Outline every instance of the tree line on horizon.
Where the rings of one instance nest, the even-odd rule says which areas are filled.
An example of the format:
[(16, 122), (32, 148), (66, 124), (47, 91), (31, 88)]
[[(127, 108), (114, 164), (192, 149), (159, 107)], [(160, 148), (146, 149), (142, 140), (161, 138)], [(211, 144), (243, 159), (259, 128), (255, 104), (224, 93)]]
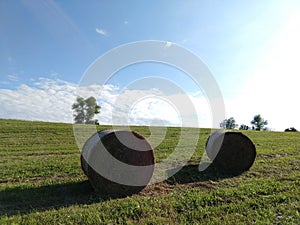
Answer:
[[(223, 120), (220, 124), (220, 128), (227, 129), (235, 129), (239, 126), (239, 130), (255, 130), (259, 131), (264, 130), (266, 131), (270, 129), (265, 126), (268, 125), (268, 121), (263, 118), (262, 118), (260, 114), (258, 114), (254, 116), (250, 123), (252, 125), (251, 127), (242, 123), (240, 126), (237, 124), (235, 119), (232, 117)], [(285, 128), (285, 132), (298, 132), (298, 131), (296, 128), (292, 127), (286, 129)]]
[[(98, 105), (96, 99), (92, 96), (85, 99), (83, 97), (77, 96), (76, 101), (72, 106), (74, 121), (77, 124), (99, 124), (98, 120), (93, 117), (99, 113), (100, 113), (101, 106)], [(255, 130), (259, 131), (264, 130), (270, 130), (265, 126), (268, 125), (268, 121), (263, 118), (262, 118), (260, 114), (258, 114), (253, 117), (253, 120), (249, 123), (252, 125), (251, 127), (242, 123), (240, 126), (236, 123), (236, 120), (232, 117), (225, 119), (220, 123), (220, 127), (224, 129), (229, 129), (250, 130)], [(285, 132), (298, 132), (297, 128), (291, 127), (286, 129), (285, 128)]]
[[(267, 130), (268, 128), (264, 126), (268, 125), (268, 121), (262, 118), (260, 114), (254, 116), (252, 121), (250, 122), (252, 126), (253, 127), (243, 124), (240, 125), (239, 130), (259, 130), (257, 131), (263, 130)], [(229, 117), (231, 118), (225, 119), (220, 123), (220, 127), (226, 129), (235, 129), (239, 126), (238, 125), (233, 117)]]

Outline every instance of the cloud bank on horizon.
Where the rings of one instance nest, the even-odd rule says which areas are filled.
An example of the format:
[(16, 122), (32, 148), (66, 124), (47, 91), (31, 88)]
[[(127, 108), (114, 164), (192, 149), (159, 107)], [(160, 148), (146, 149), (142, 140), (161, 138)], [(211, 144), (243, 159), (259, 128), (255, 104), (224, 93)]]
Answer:
[[(188, 96), (197, 109), (196, 113), (187, 109), (183, 112), (179, 112), (175, 105), (165, 99), (179, 99), (181, 94), (167, 95), (156, 89), (140, 90), (125, 89), (121, 91), (119, 87), (109, 84), (105, 85), (92, 85), (80, 88), (80, 95), (85, 98), (92, 96), (96, 92), (100, 94), (96, 98), (98, 103), (101, 107), (101, 113), (96, 117), (101, 124), (124, 125), (140, 125), (163, 126), (180, 126), (184, 125), (190, 127), (210, 127), (210, 114), (209, 107), (205, 99), (197, 93), (188, 95)], [(47, 121), (71, 123), (73, 122), (72, 104), (76, 101), (78, 85), (58, 79), (40, 78), (31, 85), (23, 84), (19, 85), (15, 90), (5, 89), (0, 89), (2, 109), (0, 112), (0, 118)], [(182, 117), (191, 119), (186, 124), (182, 124)], [(140, 96), (145, 96), (141, 99), (140, 100)]]
[[(97, 84), (80, 88), (80, 95), (85, 98), (94, 95), (94, 93), (100, 93), (96, 97), (98, 103), (101, 107), (101, 113), (96, 116), (101, 124), (124, 125), (168, 126), (205, 127), (212, 127), (212, 115), (210, 109), (209, 103), (205, 97), (199, 92), (185, 94), (191, 101), (196, 110), (188, 110), (180, 112), (170, 99), (180, 99), (182, 94), (166, 94), (155, 88), (146, 90), (130, 89), (122, 89), (117, 86), (109, 84), (103, 85), (95, 85)], [(21, 84), (15, 89), (0, 89), (1, 103), (0, 118), (71, 123), (73, 123), (73, 112), (71, 108), (78, 95), (78, 84), (72, 83), (58, 79), (40, 78), (30, 85), (26, 84)], [(299, 111), (289, 111), (289, 101), (293, 101), (297, 102), (298, 96), (295, 89), (288, 93), (279, 92), (274, 99), (271, 93), (264, 95), (263, 101), (256, 101), (256, 97), (262, 99), (261, 95), (264, 89), (253, 88), (252, 84), (249, 84), (249, 88), (235, 99), (225, 99), (225, 104), (228, 117), (234, 116), (238, 124), (249, 124), (254, 115), (260, 113), (263, 117), (269, 121), (268, 127), (279, 131), (292, 126), (299, 128), (300, 123), (292, 119), (299, 115)], [(288, 98), (284, 103), (278, 104), (278, 99), (284, 100), (284, 98)], [(279, 88), (280, 82), (276, 83), (274, 88)], [(189, 121), (183, 124), (182, 120)], [(249, 120), (243, 120), (246, 116)], [(283, 120), (277, 120), (279, 116)], [(283, 115), (290, 115), (288, 118)], [(239, 111), (239, 115), (234, 113)]]

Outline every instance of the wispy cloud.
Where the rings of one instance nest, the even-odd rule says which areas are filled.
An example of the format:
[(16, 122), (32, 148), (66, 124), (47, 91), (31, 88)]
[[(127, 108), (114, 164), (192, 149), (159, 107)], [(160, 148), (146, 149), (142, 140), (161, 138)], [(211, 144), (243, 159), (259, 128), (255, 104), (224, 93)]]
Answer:
[(20, 80), (19, 79), (17, 75), (12, 74), (7, 76), (8, 80), (16, 82)]
[(11, 83), (7, 81), (0, 81), (0, 84), (7, 85)]
[(97, 28), (95, 29), (98, 34), (105, 36), (108, 34), (106, 30)]
[(9, 56), (7, 59), (8, 63), (13, 63), (14, 61), (13, 57)]

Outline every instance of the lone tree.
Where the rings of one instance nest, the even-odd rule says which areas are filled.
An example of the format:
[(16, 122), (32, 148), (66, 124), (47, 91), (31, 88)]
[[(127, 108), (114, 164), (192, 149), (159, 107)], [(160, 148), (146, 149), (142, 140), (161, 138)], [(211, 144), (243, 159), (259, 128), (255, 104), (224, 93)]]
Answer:
[(80, 124), (98, 124), (98, 122), (97, 120), (93, 120), (94, 116), (99, 113), (101, 108), (97, 103), (95, 98), (91, 96), (91, 97), (85, 99), (81, 97), (77, 97), (76, 101), (72, 106), (72, 108), (74, 112), (73, 116), (74, 116), (75, 123)]
[(251, 122), (252, 126), (253, 124), (253, 129), (256, 130), (261, 131), (259, 130), (263, 130), (264, 126), (268, 124), (268, 121), (263, 119), (259, 113), (257, 116), (256, 114)]
[(220, 127), (226, 129), (233, 129), (237, 127), (238, 125), (233, 117), (231, 117), (228, 119), (223, 120), (220, 124)]

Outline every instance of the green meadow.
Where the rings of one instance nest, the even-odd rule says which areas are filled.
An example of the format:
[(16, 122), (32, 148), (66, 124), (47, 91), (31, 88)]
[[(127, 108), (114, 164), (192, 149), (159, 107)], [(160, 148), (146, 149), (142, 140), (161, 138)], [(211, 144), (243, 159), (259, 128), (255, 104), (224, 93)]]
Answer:
[[(197, 149), (185, 167), (169, 179), (157, 184), (150, 185), (137, 194), (123, 198), (113, 198), (95, 193), (80, 167), (80, 152), (75, 142), (72, 124), (37, 122), (13, 120), (0, 120), (0, 224), (300, 224), (300, 133), (286, 132), (243, 131), (255, 144), (257, 151), (257, 156), (254, 164), (249, 171), (234, 175), (223, 174), (215, 170), (214, 166), (209, 166), (205, 171), (199, 172), (198, 166), (205, 147), (206, 140), (210, 134), (211, 129), (200, 129), (199, 137), (197, 145)], [(180, 136), (181, 128), (168, 127), (163, 143), (154, 148), (157, 163), (169, 156), (177, 145)], [(131, 128), (146, 137), (150, 136), (152, 128), (140, 126)], [(111, 127), (99, 125), (96, 129), (103, 130)], [(183, 128), (194, 132), (199, 131), (194, 128)]]

